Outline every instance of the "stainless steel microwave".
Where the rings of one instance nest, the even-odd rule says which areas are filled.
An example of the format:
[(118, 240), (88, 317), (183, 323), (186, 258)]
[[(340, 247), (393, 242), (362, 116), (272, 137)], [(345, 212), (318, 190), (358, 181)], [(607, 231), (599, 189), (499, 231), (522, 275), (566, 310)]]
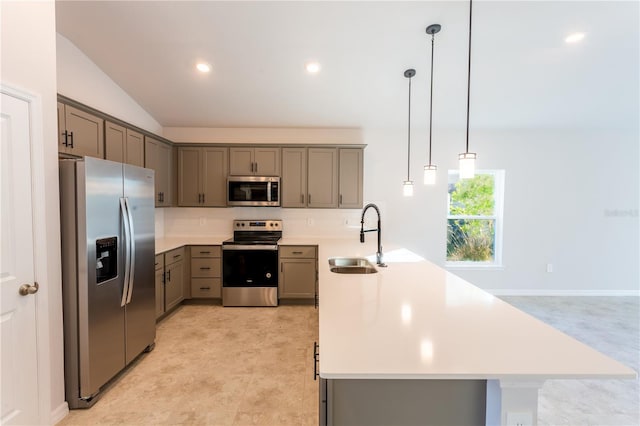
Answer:
[(229, 176), (227, 180), (227, 205), (232, 206), (261, 206), (276, 207), (280, 206), (280, 177), (237, 176)]

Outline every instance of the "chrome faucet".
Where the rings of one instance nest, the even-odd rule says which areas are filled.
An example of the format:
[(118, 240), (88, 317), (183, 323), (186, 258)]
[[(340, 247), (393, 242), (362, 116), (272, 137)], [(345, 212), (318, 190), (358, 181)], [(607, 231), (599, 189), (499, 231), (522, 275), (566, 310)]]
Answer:
[[(383, 258), (381, 240), (381, 217), (379, 208), (375, 204), (371, 203), (366, 205), (363, 209), (361, 217), (360, 243), (364, 243), (365, 241), (364, 232), (370, 232), (377, 231), (377, 236), (378, 238), (377, 243), (376, 262), (378, 266), (383, 267), (387, 267), (387, 265), (383, 263), (382, 258)], [(374, 208), (376, 212), (378, 217), (377, 228), (364, 230), (364, 219), (366, 211), (370, 208)]]

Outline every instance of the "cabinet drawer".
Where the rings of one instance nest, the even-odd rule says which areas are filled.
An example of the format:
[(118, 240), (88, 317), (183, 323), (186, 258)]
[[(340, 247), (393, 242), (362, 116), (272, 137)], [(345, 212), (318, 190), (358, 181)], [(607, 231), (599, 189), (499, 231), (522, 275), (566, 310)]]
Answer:
[(316, 258), (316, 246), (280, 246), (279, 248), (280, 258)]
[(219, 259), (197, 258), (191, 258), (191, 276), (200, 278), (221, 277), (221, 267)]
[(162, 254), (160, 254), (155, 256), (155, 269), (156, 271), (165, 269), (164, 268), (164, 255)]
[(192, 278), (191, 283), (191, 298), (221, 298), (221, 278)]
[(184, 247), (181, 247), (176, 249), (169, 251), (165, 253), (165, 265), (169, 265), (179, 261), (182, 261), (184, 258)]
[(221, 258), (221, 246), (191, 246), (191, 254), (192, 258)]

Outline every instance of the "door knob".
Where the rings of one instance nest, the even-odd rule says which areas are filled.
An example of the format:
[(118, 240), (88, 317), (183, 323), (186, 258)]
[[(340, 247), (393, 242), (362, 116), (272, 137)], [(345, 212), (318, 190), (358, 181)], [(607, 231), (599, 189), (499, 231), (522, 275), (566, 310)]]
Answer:
[(39, 289), (39, 285), (36, 281), (33, 285), (28, 284), (24, 284), (20, 286), (19, 290), (19, 294), (23, 296), (24, 296), (37, 293)]

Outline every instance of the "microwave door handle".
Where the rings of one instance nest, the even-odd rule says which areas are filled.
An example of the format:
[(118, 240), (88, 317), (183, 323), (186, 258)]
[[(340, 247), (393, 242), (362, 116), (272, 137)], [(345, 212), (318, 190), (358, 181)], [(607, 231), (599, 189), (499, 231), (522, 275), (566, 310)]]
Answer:
[(272, 182), (267, 182), (267, 201), (270, 202), (272, 201), (271, 196), (271, 188)]

